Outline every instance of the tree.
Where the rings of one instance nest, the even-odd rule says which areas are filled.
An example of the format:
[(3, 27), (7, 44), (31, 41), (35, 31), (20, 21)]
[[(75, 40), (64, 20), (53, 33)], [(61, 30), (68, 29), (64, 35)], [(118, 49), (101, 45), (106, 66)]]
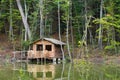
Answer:
[(10, 23), (9, 32), (9, 36), (10, 40), (13, 40), (13, 29), (12, 16), (12, 0), (9, 1), (10, 5)]
[[(61, 29), (60, 25), (61, 27), (60, 18), (60, 1), (58, 0), (57, 5), (58, 3), (58, 22), (59, 34), (59, 39), (61, 42)], [(65, 58), (64, 53), (62, 45), (61, 44), (61, 48), (63, 59), (64, 61)]]
[(26, 17), (24, 13), (21, 5), (20, 0), (16, 0), (17, 4), (18, 7), (23, 21), (25, 29), (28, 35), (29, 39), (30, 41), (31, 39), (31, 35), (30, 28), (27, 21)]
[[(100, 22), (99, 27), (99, 32), (98, 45), (99, 49), (102, 49), (102, 24)], [(102, 18), (103, 14), (103, 0), (101, 0), (100, 9), (100, 20)]]
[(40, 0), (40, 38), (43, 38), (44, 36), (44, 25), (43, 22), (44, 24), (43, 13), (44, 5), (43, 0)]

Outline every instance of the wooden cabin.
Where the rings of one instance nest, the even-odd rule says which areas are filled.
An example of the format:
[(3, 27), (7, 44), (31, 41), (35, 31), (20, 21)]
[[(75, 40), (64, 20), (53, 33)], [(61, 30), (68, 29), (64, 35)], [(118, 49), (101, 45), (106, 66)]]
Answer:
[(34, 42), (30, 45), (30, 48), (27, 54), (27, 58), (30, 59), (38, 59), (42, 58), (47, 59), (62, 59), (62, 54), (61, 45), (63, 49), (65, 44), (65, 43), (55, 39), (49, 38), (42, 38), (44, 39), (40, 39)]

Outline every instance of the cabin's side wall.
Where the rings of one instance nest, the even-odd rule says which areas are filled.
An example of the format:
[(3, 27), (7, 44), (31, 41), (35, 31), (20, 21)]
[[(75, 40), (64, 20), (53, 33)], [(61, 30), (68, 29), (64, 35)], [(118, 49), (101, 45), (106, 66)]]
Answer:
[[(55, 57), (58, 58), (62, 58), (62, 55), (61, 46), (59, 45), (55, 45)], [(62, 47), (63, 49), (64, 47), (65, 46)]]

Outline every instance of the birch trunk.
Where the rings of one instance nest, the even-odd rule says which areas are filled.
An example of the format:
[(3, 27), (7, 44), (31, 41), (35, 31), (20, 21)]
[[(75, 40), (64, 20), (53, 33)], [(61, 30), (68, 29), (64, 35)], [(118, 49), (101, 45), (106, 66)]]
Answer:
[(71, 41), (72, 49), (72, 54), (74, 57), (74, 52), (75, 54), (74, 49), (74, 39), (73, 32), (72, 19), (72, 0), (70, 0), (71, 2), (70, 6), (71, 4), (70, 9), (70, 25), (71, 33), (71, 37), (72, 43)]
[[(26, 0), (24, 0), (25, 14), (26, 19), (27, 21), (27, 14), (28, 16), (27, 9)], [(24, 40), (27, 41), (27, 36), (28, 38), (27, 34), (27, 31), (25, 29), (25, 35)]]
[(69, 40), (69, 22), (70, 16), (69, 11), (70, 13), (69, 5), (70, 7), (70, 2), (69, 0), (68, 4), (69, 2), (67, 11), (66, 24), (67, 28), (66, 29), (66, 34), (67, 44), (67, 48), (70, 59), (72, 62), (72, 59), (70, 51)]
[[(86, 44), (87, 44), (87, 33), (88, 29), (87, 31), (88, 24), (87, 26), (88, 21), (87, 16), (87, 1), (85, 0), (85, 35), (84, 40)], [(87, 45), (86, 45), (86, 46), (87, 46)]]
[[(58, 21), (59, 33), (59, 39), (61, 42), (61, 32), (60, 29), (61, 31), (60, 25), (61, 27), (60, 20), (60, 4), (59, 0), (58, 1)], [(62, 55), (63, 61), (65, 58), (64, 53), (62, 45), (61, 46)]]
[[(99, 32), (98, 45), (99, 49), (102, 49), (102, 24), (100, 22), (99, 27)], [(100, 20), (102, 18), (103, 12), (102, 13), (103, 9), (103, 0), (101, 0), (100, 9)]]
[(9, 36), (10, 40), (13, 40), (13, 29), (12, 25), (13, 27), (12, 22), (12, 1), (10, 0), (10, 23), (9, 32)]
[(43, 38), (44, 34), (44, 30), (43, 19), (43, 6), (44, 8), (43, 4), (43, 0), (38, 1), (40, 2), (40, 38)]
[(27, 21), (26, 16), (25, 16), (21, 5), (20, 0), (16, 0), (18, 8), (19, 8), (20, 13), (22, 17), (23, 25), (24, 23), (25, 30), (27, 33), (29, 40), (31, 40), (31, 33), (30, 28)]

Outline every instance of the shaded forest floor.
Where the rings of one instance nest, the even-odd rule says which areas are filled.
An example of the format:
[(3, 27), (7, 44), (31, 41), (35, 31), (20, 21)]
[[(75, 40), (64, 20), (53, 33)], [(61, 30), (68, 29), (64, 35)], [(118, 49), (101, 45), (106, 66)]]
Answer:
[(11, 42), (8, 40), (7, 36), (6, 36), (3, 34), (1, 34), (0, 37), (0, 57), (4, 57), (12, 54), (13, 51)]

